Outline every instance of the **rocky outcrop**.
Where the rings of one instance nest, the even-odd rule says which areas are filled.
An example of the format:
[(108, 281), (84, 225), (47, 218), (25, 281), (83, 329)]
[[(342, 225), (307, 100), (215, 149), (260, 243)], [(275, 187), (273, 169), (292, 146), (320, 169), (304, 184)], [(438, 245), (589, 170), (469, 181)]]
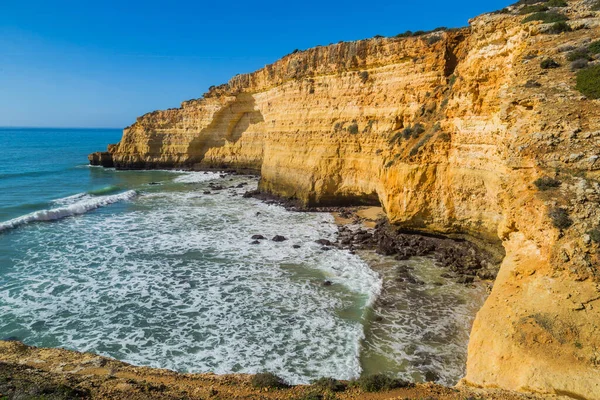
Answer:
[[(600, 18), (587, 1), (573, 0), (560, 11), (569, 16), (572, 32), (546, 34), (548, 26), (538, 22), (522, 23), (523, 16), (512, 12), (482, 15), (470, 21), (470, 27), (407, 38), (378, 38), (298, 51), (256, 72), (234, 77), (228, 84), (213, 88), (201, 99), (184, 102), (180, 108), (146, 114), (125, 130), (122, 141), (104, 153), (90, 156), (93, 163), (124, 168), (244, 168), (261, 173), (260, 191), (296, 199), (309, 206), (381, 202), (391, 223), (413, 230), (468, 235), (492, 246), (503, 246), (506, 252), (493, 291), (474, 322), (469, 349), (466, 384), (569, 395), (580, 398), (600, 398), (600, 283), (598, 243), (587, 233), (600, 224), (600, 149), (600, 103), (586, 98), (574, 89), (575, 79), (562, 50), (579, 46), (600, 36)], [(542, 191), (532, 183), (545, 175), (561, 183)], [(563, 66), (552, 69), (540, 69), (540, 62), (551, 56)]]

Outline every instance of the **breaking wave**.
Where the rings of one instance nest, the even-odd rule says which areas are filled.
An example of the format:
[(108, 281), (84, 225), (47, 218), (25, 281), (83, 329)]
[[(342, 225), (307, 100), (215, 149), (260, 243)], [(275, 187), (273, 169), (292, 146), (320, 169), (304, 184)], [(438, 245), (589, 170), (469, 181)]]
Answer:
[(83, 194), (79, 194), (55, 201), (64, 204), (74, 200), (79, 200), (69, 204), (58, 208), (42, 210), (21, 216), (2, 223), (0, 223), (0, 232), (1, 232), (34, 222), (43, 221), (53, 221), (76, 215), (80, 215), (90, 211), (110, 204), (133, 199), (138, 194), (133, 189), (122, 193), (114, 195), (93, 197)]

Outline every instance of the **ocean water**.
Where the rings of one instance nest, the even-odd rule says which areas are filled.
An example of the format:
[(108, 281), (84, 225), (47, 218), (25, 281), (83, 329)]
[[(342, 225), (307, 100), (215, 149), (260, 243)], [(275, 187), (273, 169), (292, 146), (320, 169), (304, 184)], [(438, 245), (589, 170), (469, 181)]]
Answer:
[[(41, 129), (5, 129), (0, 129), (4, 160), (0, 167), (0, 338), (15, 337), (31, 345), (90, 351), (136, 364), (190, 372), (241, 373), (274, 372), (293, 383), (304, 383), (325, 375), (347, 380), (366, 373), (383, 371), (421, 381), (429, 369), (443, 370), (435, 380), (454, 384), (463, 374), (469, 326), (484, 297), (479, 291), (450, 285), (432, 289), (431, 285), (401, 288), (392, 284), (395, 265), (388, 258), (376, 272), (362, 258), (343, 250), (324, 251), (315, 239), (335, 240), (337, 229), (330, 214), (289, 212), (279, 206), (241, 197), (245, 191), (257, 188), (257, 177), (198, 172), (154, 171), (120, 171), (87, 166), (87, 155), (121, 139), (121, 130)], [(429, 259), (412, 262), (424, 278), (435, 280), (440, 271)], [(267, 239), (252, 245), (251, 235), (284, 236), (289, 240), (277, 243)], [(432, 340), (418, 335), (431, 330)], [(210, 184), (224, 186), (224, 190), (214, 190)], [(323, 286), (326, 279), (334, 285)]]

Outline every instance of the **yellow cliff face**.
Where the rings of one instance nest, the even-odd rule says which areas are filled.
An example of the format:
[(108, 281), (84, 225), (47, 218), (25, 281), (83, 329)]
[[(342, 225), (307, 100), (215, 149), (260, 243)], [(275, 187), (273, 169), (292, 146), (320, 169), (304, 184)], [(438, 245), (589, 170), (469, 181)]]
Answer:
[[(535, 22), (522, 24), (523, 15), (490, 13), (473, 19), (469, 28), (410, 38), (382, 38), (320, 47), (292, 54), (254, 73), (236, 76), (228, 84), (212, 89), (204, 98), (183, 103), (181, 108), (146, 114), (124, 132), (122, 141), (107, 152), (94, 155), (100, 165), (102, 156), (119, 168), (243, 168), (261, 172), (260, 190), (299, 199), (309, 206), (380, 201), (390, 221), (409, 228), (435, 232), (468, 234), (493, 245), (503, 245), (506, 255), (493, 290), (475, 322), (471, 336), (465, 384), (593, 398), (600, 398), (600, 280), (598, 244), (585, 234), (600, 223), (600, 101), (587, 99), (575, 90), (575, 77), (560, 47), (580, 45), (600, 37), (600, 13), (589, 10), (589, 2), (574, 0), (559, 11), (568, 14), (573, 31), (559, 34), (543, 33), (548, 26)], [(553, 225), (548, 213), (557, 208), (566, 209), (573, 226), (560, 230)], [(560, 187), (541, 192), (532, 182), (545, 175), (562, 181)], [(553, 69), (540, 69), (540, 62), (550, 56), (563, 66)]]

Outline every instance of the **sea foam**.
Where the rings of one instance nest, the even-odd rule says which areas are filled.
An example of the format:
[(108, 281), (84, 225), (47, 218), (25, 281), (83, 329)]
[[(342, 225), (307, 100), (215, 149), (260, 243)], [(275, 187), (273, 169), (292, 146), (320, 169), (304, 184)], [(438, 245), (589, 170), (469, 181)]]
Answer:
[(83, 193), (67, 197), (56, 201), (59, 204), (69, 204), (58, 208), (41, 210), (15, 218), (5, 222), (0, 223), (0, 232), (11, 229), (34, 222), (43, 221), (52, 221), (72, 216), (83, 214), (92, 210), (114, 203), (133, 199), (138, 194), (133, 189), (122, 193), (114, 195), (93, 197)]
[[(337, 229), (330, 214), (288, 212), (282, 207), (242, 198), (243, 193), (256, 187), (257, 180), (243, 177), (220, 179), (217, 174), (206, 174), (228, 188), (205, 195), (202, 181), (192, 188), (185, 183), (205, 179), (202, 172), (175, 177), (176, 181), (135, 200), (135, 206), (124, 212), (111, 214), (89, 213), (85, 218), (66, 220), (60, 224), (42, 225), (34, 238), (23, 234), (10, 237), (19, 256), (0, 280), (0, 311), (4, 324), (0, 331), (3, 336), (20, 336), (27, 344), (60, 346), (107, 355), (132, 363), (189, 372), (248, 373), (271, 371), (294, 383), (306, 383), (321, 376), (333, 376), (344, 379), (356, 378), (361, 372), (360, 358), (364, 313), (381, 288), (380, 278), (357, 256), (336, 248), (326, 252), (315, 241), (319, 239), (335, 240)], [(251, 235), (260, 234), (268, 238), (252, 245)], [(268, 239), (282, 234), (289, 240), (279, 243)], [(323, 286), (323, 280), (331, 281), (333, 286)]]

